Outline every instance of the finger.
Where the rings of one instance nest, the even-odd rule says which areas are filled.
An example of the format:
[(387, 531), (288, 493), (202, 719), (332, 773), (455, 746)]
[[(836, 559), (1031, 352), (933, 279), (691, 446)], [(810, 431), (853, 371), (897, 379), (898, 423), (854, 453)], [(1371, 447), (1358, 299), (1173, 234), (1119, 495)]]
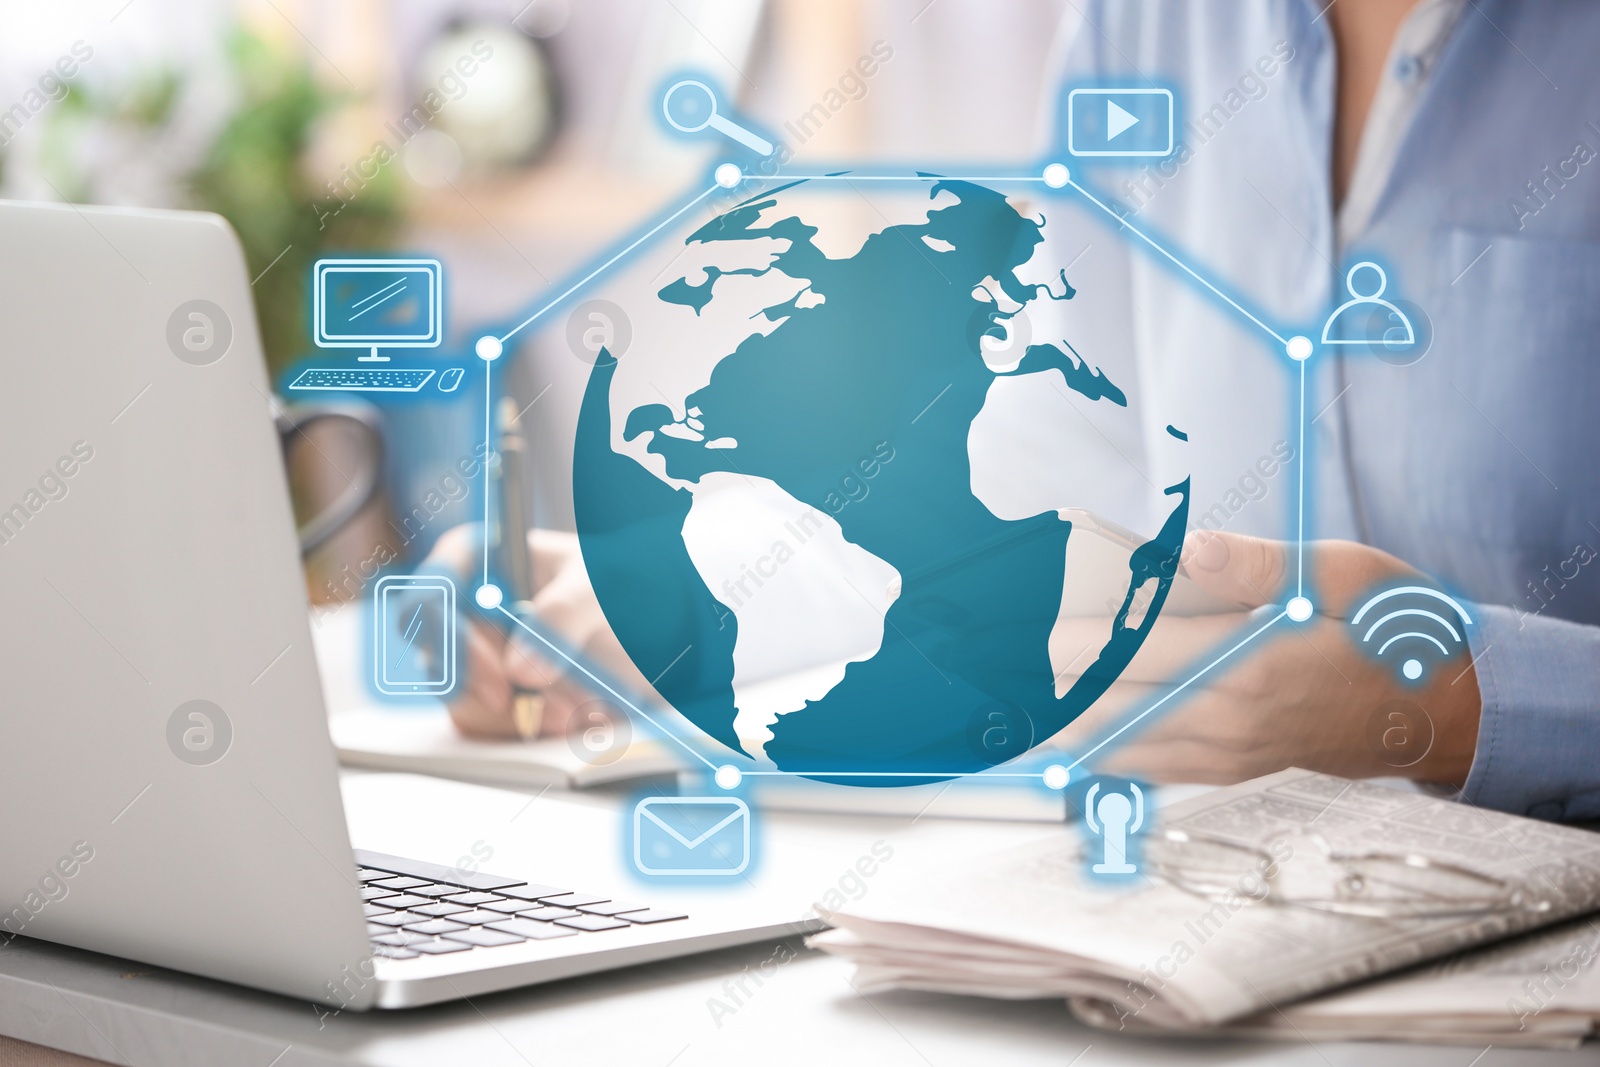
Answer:
[(1144, 710), (1152, 703), (1170, 691), (1168, 687), (1120, 681), (1114, 683), (1071, 723), (1056, 735), (1057, 739), (1069, 738), (1082, 739), (1100, 735)]
[(1183, 553), (1186, 574), (1203, 590), (1221, 599), (1249, 608), (1276, 603), (1285, 591), (1291, 547), (1288, 543), (1221, 531), (1194, 531), (1186, 538)]
[(572, 648), (585, 649), (598, 633), (608, 627), (586, 573), (582, 568), (568, 565), (557, 572), (537, 591), (532, 600), (533, 612), (549, 633), (562, 639)]
[(1351, 541), (1321, 541), (1308, 546), (1308, 567), (1320, 598), (1317, 609), (1322, 615), (1344, 619), (1381, 583), (1395, 584), (1402, 579), (1427, 582), (1420, 573), (1392, 555), (1377, 548)]
[[(1121, 680), (1149, 682), (1180, 682), (1264, 620), (1255, 615), (1242, 613), (1185, 617), (1164, 615), (1158, 618), (1138, 650), (1119, 675)], [(1060, 619), (1051, 633), (1052, 663), (1062, 663), (1058, 677), (1065, 678), (1086, 674), (1095, 660), (1094, 655), (1080, 652), (1085, 647), (1096, 650), (1104, 646), (1111, 636), (1111, 619)]]
[(487, 699), (476, 693), (470, 693), (449, 705), (449, 712), (453, 725), (464, 736), (486, 739), (510, 739), (518, 736), (514, 723), (505, 702)]
[(1080, 717), (1050, 739), (1051, 745), (1077, 757), (1100, 763), (1115, 749), (1148, 742), (1151, 738), (1165, 738), (1171, 729), (1162, 710), (1150, 711), (1167, 692), (1163, 688), (1138, 685), (1118, 685), (1112, 687)]
[(574, 722), (577, 709), (593, 699), (593, 694), (568, 679), (562, 679), (544, 692), (546, 704), (540, 733), (545, 736), (565, 736)]
[(536, 588), (543, 586), (564, 569), (575, 562), (581, 567), (582, 558), (577, 534), (566, 531), (536, 528), (528, 532), (528, 544)]
[(468, 666), (466, 691), (450, 703), (449, 710), (456, 727), (464, 734), (483, 737), (508, 737), (516, 734), (510, 711), (511, 687), (502, 664), (502, 653), (498, 636), (475, 624), (467, 631), (467, 654)]
[(1244, 754), (1221, 751), (1201, 741), (1187, 740), (1138, 742), (1106, 752), (1104, 759), (1097, 762), (1091, 773), (1102, 771), (1124, 777), (1131, 777), (1164, 784), (1193, 784), (1228, 785), (1282, 769)]
[(466, 677), (468, 692), (475, 691), (484, 696), (492, 696), (507, 689), (504, 669), (502, 665), (504, 638), (496, 629), (474, 621), (466, 630), (466, 652), (467, 672)]
[(1117, 683), (1081, 717), (1049, 740), (1051, 746), (1082, 758), (1088, 773), (1107, 772), (1162, 781), (1203, 782), (1236, 781), (1248, 776), (1235, 773), (1243, 761), (1259, 758), (1258, 746), (1231, 744), (1234, 734), (1221, 719), (1228, 713), (1231, 702), (1204, 692), (1162, 704), (1161, 699), (1173, 691), (1164, 687)]
[(624, 649), (609, 626), (605, 626), (592, 637), (586, 650), (595, 664), (607, 671), (615, 681), (633, 692), (647, 697), (654, 692), (654, 684), (645, 677)]
[(515, 688), (527, 690), (545, 690), (554, 686), (565, 674), (564, 666), (541, 650), (535, 649), (529, 641), (517, 637), (507, 643), (502, 655), (503, 669)]
[(461, 579), (475, 572), (481, 549), (482, 526), (476, 522), (456, 526), (444, 532), (434, 544), (420, 569), (445, 570)]
[(1088, 756), (1098, 764), (1111, 759), (1122, 749), (1186, 743), (1198, 744), (1230, 766), (1242, 760), (1265, 758), (1271, 749), (1289, 749), (1262, 735), (1261, 724), (1241, 713), (1239, 701), (1222, 692), (1200, 687), (1179, 691), (1166, 687), (1118, 682), (1081, 717), (1051, 739), (1053, 746)]

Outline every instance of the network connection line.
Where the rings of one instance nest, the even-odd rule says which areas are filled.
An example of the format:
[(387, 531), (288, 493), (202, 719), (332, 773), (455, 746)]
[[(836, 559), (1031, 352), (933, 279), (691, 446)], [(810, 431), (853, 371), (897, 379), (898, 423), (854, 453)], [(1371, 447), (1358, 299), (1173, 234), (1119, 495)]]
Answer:
[(1037, 175), (1012, 175), (982, 176), (926, 174), (884, 175), (865, 175), (849, 173), (819, 174), (790, 174), (786, 173), (769, 176), (746, 176), (747, 180), (752, 177), (764, 177), (772, 181), (829, 181), (934, 182), (947, 181), (980, 182), (1045, 183), (1045, 178)]
[(1280, 611), (1277, 615), (1248, 635), (1197, 672), (1169, 693), (1129, 720), (1066, 767), (1069, 772), (1077, 767), (1123, 733), (1166, 703), (1270, 628), (1287, 616), (1287, 611)]
[(711, 186), (638, 238), (558, 296), (547, 303), (503, 335), (498, 338), (502, 344), (531, 324), (637, 248), (723, 186), (714, 182)]
[(1305, 463), (1306, 391), (1307, 387), (1306, 360), (1300, 360), (1300, 367), (1298, 431), (1299, 435), (1298, 464), (1298, 505), (1296, 534), (1297, 554), (1297, 596), (1304, 598), (1305, 488)]
[(717, 766), (618, 691), (540, 633), (515, 614), (509, 611), (503, 606), (497, 604), (497, 610), (596, 685), (602, 688), (613, 697), (653, 726), (666, 737), (673, 741), (701, 763), (715, 771)]
[(909, 778), (941, 780), (951, 778), (999, 778), (1040, 780), (1046, 776), (1042, 772), (944, 771), (847, 771), (813, 770), (791, 771), (771, 769), (741, 771), (743, 777), (779, 777), (850, 778)]
[(1069, 177), (1066, 184), (1076, 191), (1171, 262), (1223, 300), (1261, 329), (1278, 341), (1280, 345), (1288, 345), (1288, 340), (1174, 255), (1132, 224), (1074, 180)]
[(486, 587), (489, 583), (489, 563), (492, 543), (490, 521), (491, 483), (491, 464), (497, 453), (493, 448), (492, 406), (492, 366), (490, 361), (485, 360), (485, 400), (484, 404), (485, 418), (484, 426), (485, 454), (483, 466), (484, 488), (483, 513), (483, 538), (484, 542), (482, 580)]

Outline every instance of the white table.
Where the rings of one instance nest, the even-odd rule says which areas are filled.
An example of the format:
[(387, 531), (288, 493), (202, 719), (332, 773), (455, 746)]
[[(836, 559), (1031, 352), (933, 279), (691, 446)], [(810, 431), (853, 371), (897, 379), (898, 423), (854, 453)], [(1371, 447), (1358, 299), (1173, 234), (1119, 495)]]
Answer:
[[(1098, 1067), (1120, 1064), (1257, 1064), (1462, 1067), (1594, 1063), (1595, 1052), (1534, 1053), (1468, 1048), (1135, 1039), (1082, 1028), (1058, 1002), (1005, 1002), (910, 993), (862, 996), (850, 985), (851, 967), (837, 959), (803, 951), (735, 1005), (724, 984), (774, 956), (771, 943), (728, 950), (409, 1012), (329, 1015), (305, 1003), (20, 938), (0, 951), (0, 1034), (116, 1063), (152, 1067), (345, 1065), (509, 1067), (628, 1064), (642, 1067), (799, 1064), (925, 1067), (976, 1063)], [(476, 842), (492, 842), (498, 861), (484, 867), (519, 871), (526, 860), (510, 827), (527, 818), (558, 823), (573, 801), (545, 795), (510, 824), (506, 812), (527, 806), (526, 796), (416, 779), (397, 803), (391, 776), (351, 776), (345, 786), (353, 839), (379, 849), (410, 843), (418, 857), (449, 861)], [(892, 841), (897, 854), (868, 893), (958, 855), (974, 855), (1059, 829), (1045, 825), (773, 814), (765, 818), (770, 841), (798, 841), (817, 882), (770, 863), (768, 875), (793, 893), (813, 897), (875, 839)], [(620, 811), (620, 799), (584, 797), (578, 806)], [(712, 997), (734, 1009), (713, 1015)]]

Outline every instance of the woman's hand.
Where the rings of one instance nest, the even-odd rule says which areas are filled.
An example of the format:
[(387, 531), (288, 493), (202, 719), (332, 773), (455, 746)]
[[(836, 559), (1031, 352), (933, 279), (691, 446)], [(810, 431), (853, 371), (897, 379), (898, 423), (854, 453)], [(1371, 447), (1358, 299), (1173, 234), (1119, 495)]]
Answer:
[[(564, 735), (582, 707), (601, 698), (580, 675), (575, 680), (551, 652), (539, 649), (507, 619), (504, 626), (513, 636), (508, 642), (502, 630), (474, 617), (466, 634), (466, 689), (449, 705), (453, 722), (466, 735), (490, 738), (519, 738), (513, 700), (518, 691), (537, 691), (544, 696), (540, 735)], [(617, 641), (605, 619), (587, 577), (575, 534), (550, 530), (532, 530), (528, 536), (536, 593), (532, 601), (540, 623), (552, 636), (596, 661), (618, 680), (641, 692), (649, 688)], [(429, 558), (459, 574), (472, 575), (479, 560), (481, 527), (471, 525), (454, 528), (441, 537)]]
[[(1466, 651), (1431, 666), (1423, 683), (1403, 683), (1393, 663), (1379, 661), (1358, 644), (1347, 621), (1351, 612), (1378, 587), (1402, 581), (1427, 584), (1426, 578), (1385, 552), (1353, 542), (1323, 541), (1306, 544), (1307, 596), (1315, 596), (1313, 617), (1301, 624), (1284, 617), (1098, 752), (1090, 762), (1110, 772), (1165, 781), (1230, 783), (1294, 766), (1352, 777), (1400, 775), (1461, 786), (1474, 756), (1481, 705), (1476, 675)], [(1087, 750), (1279, 613), (1294, 591), (1294, 545), (1234, 534), (1198, 532), (1185, 545), (1186, 573), (1209, 593), (1240, 606), (1240, 613), (1191, 617), (1161, 615), (1137, 655), (1107, 693), (1053, 742), (1075, 753)], [(1058, 648), (1104, 640), (1105, 620), (1084, 620), (1082, 642), (1071, 625), (1057, 631)]]

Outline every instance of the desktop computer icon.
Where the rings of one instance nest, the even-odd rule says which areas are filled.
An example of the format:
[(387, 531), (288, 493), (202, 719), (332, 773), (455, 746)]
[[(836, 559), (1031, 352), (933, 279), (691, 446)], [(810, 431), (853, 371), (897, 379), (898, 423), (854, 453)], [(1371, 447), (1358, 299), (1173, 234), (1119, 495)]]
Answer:
[[(386, 363), (391, 358), (381, 350), (438, 348), (443, 342), (443, 274), (440, 262), (432, 259), (380, 258), (328, 258), (317, 261), (312, 272), (313, 340), (322, 349), (365, 349), (367, 353), (356, 358), (358, 364)], [(435, 376), (433, 368), (382, 369), (361, 366), (342, 368), (307, 368), (287, 387), (292, 390), (333, 390), (379, 392), (417, 392)]]
[(314, 342), (321, 348), (369, 348), (370, 354), (359, 358), (363, 362), (387, 362), (389, 357), (380, 354), (380, 348), (433, 348), (442, 344), (442, 267), (437, 260), (407, 259), (323, 259), (315, 263), (313, 281)]

